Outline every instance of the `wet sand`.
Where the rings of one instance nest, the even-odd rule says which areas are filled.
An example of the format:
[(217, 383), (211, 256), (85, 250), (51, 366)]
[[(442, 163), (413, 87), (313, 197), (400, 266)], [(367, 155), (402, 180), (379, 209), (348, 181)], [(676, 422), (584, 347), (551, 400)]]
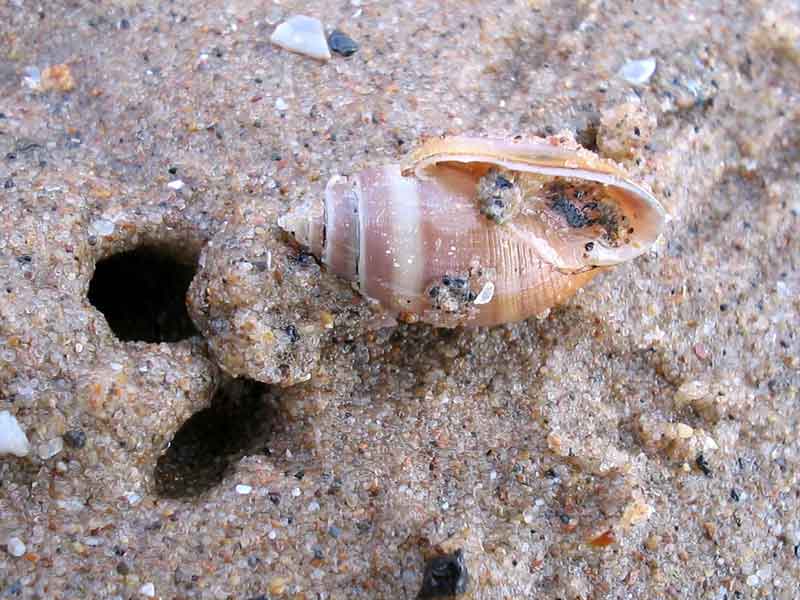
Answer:
[[(0, 411), (9, 411), (31, 443), (27, 457), (0, 456), (0, 595), (15, 598), (414, 598), (422, 586), (425, 560), (462, 548), (472, 598), (796, 598), (800, 584), (798, 393), (800, 386), (800, 12), (791, 1), (760, 2), (340, 2), (330, 6), (303, 2), (35, 3), (13, 0), (0, 6)], [(281, 240), (276, 216), (321, 192), (330, 176), (398, 160), (425, 137), (447, 133), (549, 135), (564, 131), (600, 154), (618, 160), (666, 204), (673, 218), (661, 240), (649, 253), (602, 275), (547, 317), (490, 329), (436, 329), (426, 326), (364, 327), (375, 315), (348, 288)], [(294, 13), (312, 15), (350, 35), (360, 46), (355, 55), (319, 62), (269, 44), (275, 26)], [(287, 266), (281, 295), (260, 265), (267, 248)], [(619, 74), (627, 63), (651, 59), (656, 70), (636, 86)], [(299, 344), (270, 333), (298, 323)], [(182, 292), (193, 274), (187, 314)]]

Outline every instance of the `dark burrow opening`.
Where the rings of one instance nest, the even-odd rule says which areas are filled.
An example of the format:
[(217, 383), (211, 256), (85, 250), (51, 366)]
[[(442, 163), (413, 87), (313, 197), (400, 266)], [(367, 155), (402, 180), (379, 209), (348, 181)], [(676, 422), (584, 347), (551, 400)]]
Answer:
[(246, 455), (263, 453), (273, 428), (277, 411), (274, 397), (269, 386), (246, 378), (225, 378), (219, 384), (213, 396), (209, 407), (196, 413), (186, 421), (176, 433), (167, 449), (158, 459), (154, 474), (156, 491), (161, 497), (178, 498), (191, 498), (211, 489), (219, 484), (240, 458)]
[(112, 331), (121, 341), (176, 342), (198, 334), (196, 329), (188, 314), (185, 301), (187, 290), (196, 270), (196, 256), (186, 256), (167, 248), (151, 247), (142, 247), (116, 254), (98, 261), (89, 287), (88, 298), (91, 304), (103, 313)]

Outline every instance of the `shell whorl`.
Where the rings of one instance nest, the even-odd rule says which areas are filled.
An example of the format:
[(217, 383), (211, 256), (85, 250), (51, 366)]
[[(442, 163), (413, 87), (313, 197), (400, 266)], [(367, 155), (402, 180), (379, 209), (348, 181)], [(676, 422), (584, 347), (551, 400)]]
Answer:
[[(646, 250), (662, 231), (666, 211), (647, 190), (631, 182), (617, 165), (575, 146), (565, 148), (546, 140), (526, 142), (448, 138), (429, 141), (402, 163), (367, 169), (348, 177), (333, 177), (326, 187), (324, 201), (301, 207), (282, 217), (279, 223), (335, 273), (357, 283), (360, 293), (379, 302), (386, 310), (439, 325), (493, 325), (527, 318), (565, 300), (603, 268), (633, 258)], [(476, 201), (484, 179), (499, 169), (535, 200), (507, 222), (497, 224), (480, 212)]]

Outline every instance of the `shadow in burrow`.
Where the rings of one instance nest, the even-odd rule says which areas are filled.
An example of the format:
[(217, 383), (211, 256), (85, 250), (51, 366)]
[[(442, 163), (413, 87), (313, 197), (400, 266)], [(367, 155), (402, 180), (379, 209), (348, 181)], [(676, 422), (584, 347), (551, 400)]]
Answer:
[(124, 342), (175, 343), (199, 334), (188, 313), (185, 300), (189, 285), (195, 274), (198, 253), (187, 250), (175, 244), (157, 244), (149, 243), (112, 254), (97, 261), (89, 286), (87, 296), (90, 303), (103, 314), (111, 330), (117, 339)]
[(240, 459), (249, 455), (270, 453), (267, 445), (279, 421), (278, 396), (274, 388), (247, 378), (232, 378), (224, 376), (217, 385), (208, 407), (192, 415), (177, 431), (166, 449), (157, 460), (154, 473), (155, 491), (160, 497), (177, 498), (191, 498), (211, 490), (221, 483)]

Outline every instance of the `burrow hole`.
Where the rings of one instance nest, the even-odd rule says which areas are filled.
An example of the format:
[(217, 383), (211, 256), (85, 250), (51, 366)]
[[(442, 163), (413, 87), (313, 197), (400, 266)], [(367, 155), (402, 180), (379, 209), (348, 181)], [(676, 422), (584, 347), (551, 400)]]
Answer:
[(277, 399), (271, 388), (265, 384), (245, 378), (233, 379), (225, 376), (214, 393), (209, 407), (194, 414), (181, 427), (174, 436), (169, 446), (157, 461), (154, 477), (157, 494), (163, 497), (176, 498), (190, 498), (216, 487), (243, 456), (266, 453), (267, 444), (275, 426), (277, 413)]
[(196, 272), (197, 254), (159, 246), (143, 246), (98, 260), (88, 291), (88, 299), (93, 306), (103, 313), (113, 333), (122, 341), (165, 342), (176, 342), (199, 334), (189, 316), (185, 300), (188, 287)]

